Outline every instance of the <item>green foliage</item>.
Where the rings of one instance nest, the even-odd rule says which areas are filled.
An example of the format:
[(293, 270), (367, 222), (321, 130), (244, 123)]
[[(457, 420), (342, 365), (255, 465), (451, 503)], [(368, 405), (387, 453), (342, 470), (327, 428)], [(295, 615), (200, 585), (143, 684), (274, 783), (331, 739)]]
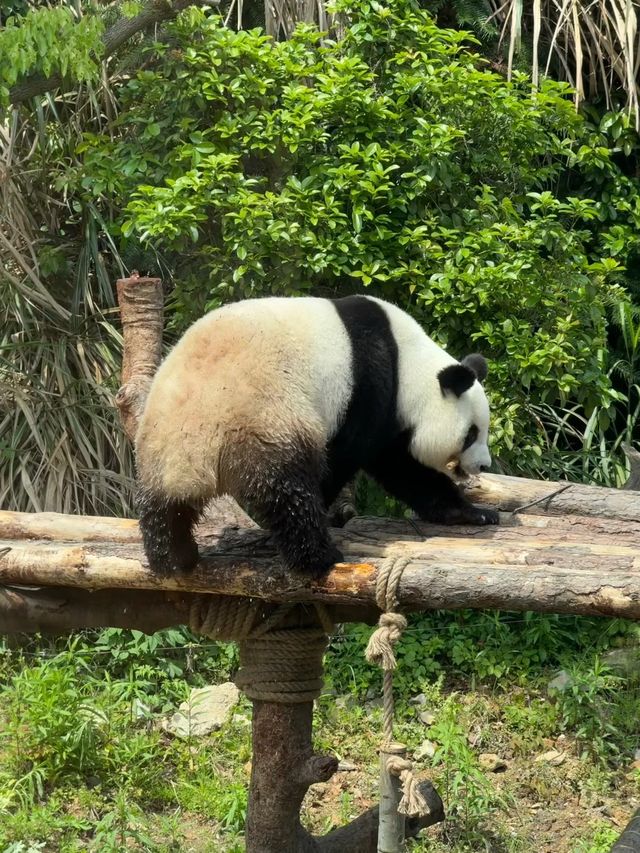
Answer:
[(64, 77), (69, 75), (78, 80), (90, 80), (97, 76), (99, 69), (97, 61), (102, 52), (101, 38), (103, 27), (101, 19), (87, 14), (78, 20), (69, 6), (59, 5), (32, 9), (20, 18), (8, 18), (0, 32), (0, 106), (8, 104), (9, 90), (21, 78), (35, 73), (47, 76), (58, 73)]
[(323, 42), (310, 27), (299, 27), (290, 41), (275, 44), (258, 31), (234, 33), (201, 12), (190, 9), (172, 28), (176, 49), (158, 48), (155, 65), (127, 84), (116, 135), (85, 135), (82, 183), (89, 199), (130, 199), (120, 224), (123, 250), (139, 239), (161, 253), (179, 281), (171, 299), (177, 326), (226, 300), (269, 293), (327, 293), (369, 290), (410, 308), (441, 343), (460, 356), (472, 345), (492, 356), (490, 387), (494, 411), (493, 440), (503, 462), (542, 468), (552, 440), (540, 419), (539, 408), (574, 407), (583, 417), (611, 421), (623, 399), (609, 381), (606, 336), (608, 311), (626, 300), (621, 288), (626, 256), (639, 247), (640, 196), (636, 185), (621, 176), (612, 158), (621, 138), (614, 121), (596, 129), (575, 114), (564, 87), (547, 81), (534, 93), (522, 75), (510, 83), (487, 70), (457, 32), (437, 28), (428, 14), (407, 0), (339, 6), (351, 23), (341, 42)]
[[(243, 828), (246, 811), (246, 779), (242, 767), (250, 756), (249, 728), (232, 724), (205, 740), (168, 740), (158, 725), (161, 715), (173, 712), (193, 685), (229, 678), (230, 646), (199, 642), (186, 631), (163, 631), (149, 637), (137, 632), (107, 630), (94, 634), (80, 634), (69, 640), (31, 640), (15, 653), (0, 648), (0, 850), (23, 843), (76, 853), (143, 849), (153, 853), (181, 850), (179, 829), (155, 831), (147, 818), (148, 809), (180, 806), (213, 821), (221, 830), (233, 836)], [(238, 769), (218, 774), (211, 769), (222, 761)], [(84, 838), (86, 843), (73, 843), (74, 838)]]
[(618, 839), (620, 835), (620, 831), (607, 824), (601, 823), (595, 825), (586, 840), (578, 842), (576, 846), (572, 848), (571, 853), (609, 853), (613, 845)]
[(431, 739), (438, 744), (433, 760), (435, 766), (442, 764), (444, 769), (443, 778), (444, 786), (441, 791), (448, 818), (455, 818), (459, 815), (464, 824), (468, 824), (474, 819), (484, 817), (498, 805), (505, 805), (485, 775), (478, 766), (477, 758), (468, 743), (468, 732), (461, 722), (461, 706), (454, 696), (449, 696), (438, 710), (437, 721), (427, 730)]
[(597, 657), (590, 661), (579, 662), (568, 668), (570, 682), (567, 688), (558, 694), (557, 701), (562, 725), (565, 730), (573, 732), (583, 747), (584, 754), (603, 762), (615, 760), (623, 749), (634, 750), (638, 724), (634, 718), (638, 700), (638, 690), (630, 690), (629, 701), (624, 701), (620, 689), (623, 679), (614, 675)]
[[(432, 613), (409, 616), (409, 625), (397, 647), (398, 667), (394, 676), (395, 689), (404, 700), (425, 688), (435, 675), (457, 673), (468, 678), (502, 684), (539, 676), (550, 668), (561, 668), (569, 657), (606, 649), (619, 636), (631, 631), (629, 624), (620, 620), (610, 620), (604, 631), (602, 620), (572, 616), (463, 611), (453, 612), (437, 611)], [(327, 669), (332, 685), (338, 693), (351, 692), (363, 695), (370, 689), (381, 690), (381, 680), (378, 668), (371, 666), (353, 652), (354, 647), (365, 648), (372, 629), (361, 625), (347, 625), (330, 646)]]

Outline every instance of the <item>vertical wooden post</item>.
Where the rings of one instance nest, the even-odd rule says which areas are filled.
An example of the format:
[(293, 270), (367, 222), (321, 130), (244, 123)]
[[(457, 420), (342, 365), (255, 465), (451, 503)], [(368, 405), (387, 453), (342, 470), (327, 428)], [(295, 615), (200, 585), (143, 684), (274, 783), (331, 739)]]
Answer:
[(396, 775), (391, 773), (388, 768), (388, 759), (393, 756), (405, 758), (407, 750), (405, 745), (395, 742), (385, 744), (380, 754), (380, 806), (377, 853), (401, 853), (404, 846), (405, 832), (405, 816), (398, 812), (398, 808), (402, 795), (402, 788), (400, 778)]
[(162, 354), (163, 313), (162, 279), (141, 277), (134, 271), (129, 278), (117, 280), (117, 293), (123, 329), (123, 357), (121, 386), (116, 396), (116, 402), (127, 437), (133, 442), (139, 420), (151, 382), (160, 363)]

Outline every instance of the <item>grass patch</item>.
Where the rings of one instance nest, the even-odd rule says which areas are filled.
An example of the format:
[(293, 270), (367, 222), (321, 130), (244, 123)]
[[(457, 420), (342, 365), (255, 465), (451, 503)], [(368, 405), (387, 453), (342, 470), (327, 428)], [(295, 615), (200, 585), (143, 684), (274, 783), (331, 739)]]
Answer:
[[(411, 851), (460, 853), (464, 851), (594, 853), (607, 849), (640, 798), (640, 773), (631, 766), (637, 742), (638, 687), (614, 675), (602, 664), (602, 652), (629, 632), (618, 623), (587, 620), (464, 613), (417, 618), (400, 645), (396, 734), (414, 752), (428, 740), (433, 749), (416, 763), (420, 771), (432, 778), (446, 803), (447, 821), (410, 846)], [(235, 667), (235, 647), (201, 642), (185, 631), (162, 632), (149, 638), (139, 633), (109, 630), (53, 640), (29, 639), (0, 652), (0, 850), (4, 853), (79, 853), (141, 851), (148, 853), (239, 853), (242, 849), (250, 766), (250, 703), (242, 701), (227, 727), (206, 737), (181, 739), (169, 735), (159, 726), (163, 716), (174, 711), (192, 687), (227, 679)], [(355, 625), (337, 636), (327, 659), (328, 687), (314, 711), (315, 749), (334, 753), (353, 767), (312, 788), (304, 804), (304, 821), (320, 834), (351, 819), (377, 801), (378, 747), (382, 726), (377, 669), (364, 663), (365, 629)], [(560, 666), (571, 676), (570, 688), (554, 698), (547, 695), (546, 684)], [(489, 772), (479, 760), (483, 752), (497, 753), (507, 766), (503, 773)], [(563, 757), (557, 766), (535, 759), (553, 749)], [(500, 642), (505, 652), (501, 670), (494, 667)], [(521, 643), (529, 643), (526, 655), (515, 654)], [(594, 811), (604, 815), (595, 824)]]

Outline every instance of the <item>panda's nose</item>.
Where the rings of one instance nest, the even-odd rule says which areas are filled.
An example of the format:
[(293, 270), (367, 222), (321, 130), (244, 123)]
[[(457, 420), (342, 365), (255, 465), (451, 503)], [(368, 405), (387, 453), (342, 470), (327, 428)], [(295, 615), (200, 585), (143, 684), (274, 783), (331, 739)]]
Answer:
[(480, 464), (479, 469), (481, 473), (489, 471), (491, 466), (489, 465), (481, 465)]

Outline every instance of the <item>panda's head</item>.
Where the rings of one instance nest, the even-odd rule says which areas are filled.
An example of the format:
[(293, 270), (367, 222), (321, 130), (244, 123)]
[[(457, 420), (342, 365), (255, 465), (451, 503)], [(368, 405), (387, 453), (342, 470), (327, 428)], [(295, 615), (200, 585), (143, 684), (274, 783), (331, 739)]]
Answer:
[(459, 363), (452, 364), (442, 369), (438, 374), (438, 380), (449, 427), (451, 431), (444, 444), (450, 451), (446, 464), (448, 472), (459, 478), (477, 474), (490, 468), (491, 458), (488, 446), (489, 406), (482, 383), (487, 376), (487, 362), (481, 354), (472, 354), (467, 356)]
[(487, 374), (487, 363), (483, 356), (474, 354), (465, 357), (461, 362), (453, 362), (440, 369), (432, 380), (436, 384), (428, 400), (427, 410), (421, 413), (420, 422), (413, 434), (412, 453), (422, 463), (448, 474), (456, 479), (462, 479), (488, 469), (492, 463), (488, 447), (489, 407), (482, 383)]

